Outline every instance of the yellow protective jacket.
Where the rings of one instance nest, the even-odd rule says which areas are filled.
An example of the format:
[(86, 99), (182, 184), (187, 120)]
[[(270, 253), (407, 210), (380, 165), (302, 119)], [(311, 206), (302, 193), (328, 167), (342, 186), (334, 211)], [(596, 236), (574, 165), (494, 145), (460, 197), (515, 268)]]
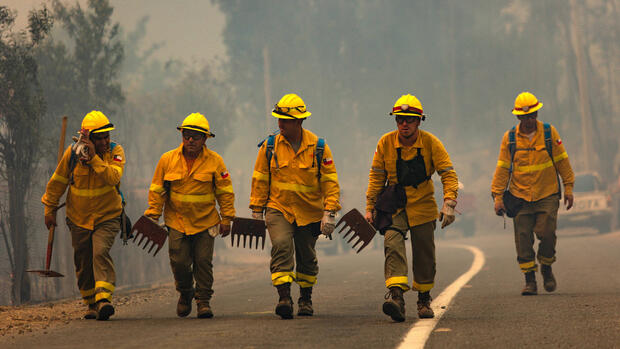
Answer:
[(104, 154), (103, 159), (98, 154), (85, 164), (78, 162), (73, 171), (73, 184), (69, 183), (71, 176), (69, 166), (71, 154), (71, 146), (66, 149), (61, 160), (47, 185), (45, 193), (42, 198), (42, 202), (45, 206), (45, 215), (51, 215), (59, 205), (59, 200), (69, 185), (69, 189), (66, 198), (66, 214), (73, 224), (88, 230), (93, 230), (95, 225), (120, 216), (122, 209), (122, 202), (121, 197), (116, 188), (120, 183), (125, 163), (125, 155), (122, 146), (116, 144), (113, 149)]
[[(367, 192), (366, 208), (367, 212), (372, 212), (378, 195), (384, 186), (386, 175), (390, 185), (398, 183), (396, 170), (397, 148), (402, 148), (401, 155), (403, 160), (412, 160), (417, 154), (417, 148), (421, 148), (421, 154), (424, 160), (427, 176), (431, 176), (435, 171), (440, 175), (443, 187), (444, 199), (450, 199), (457, 200), (458, 180), (449, 156), (440, 140), (430, 133), (419, 129), (419, 136), (411, 147), (405, 147), (399, 142), (397, 129), (382, 136), (377, 145), (369, 175), (369, 182)], [(438, 216), (438, 209), (434, 197), (434, 188), (433, 181), (429, 179), (419, 185), (417, 189), (412, 186), (405, 186), (407, 199), (406, 210), (409, 226), (415, 226), (435, 220)]]
[[(574, 183), (574, 175), (565, 148), (555, 127), (551, 126), (552, 150), (555, 167), (546, 149), (544, 139), (544, 123), (537, 120), (537, 131), (531, 140), (520, 132), (520, 125), (516, 127), (515, 137), (516, 145), (516, 151), (514, 156), (513, 173), (509, 188), (512, 194), (527, 201), (537, 201), (558, 192), (558, 182), (556, 174), (556, 168), (562, 178), (566, 194), (571, 195)], [(492, 193), (496, 202), (502, 200), (504, 191), (509, 178), (509, 171), (511, 160), (509, 148), (509, 130), (504, 135), (501, 143), (498, 161), (492, 183)]]
[[(179, 147), (163, 154), (158, 163), (149, 190), (148, 200), (149, 208), (143, 213), (157, 221), (161, 215), (163, 208), (165, 225), (188, 235), (200, 233), (219, 223), (229, 224), (235, 215), (233, 186), (230, 177), (223, 160), (220, 155), (204, 146), (202, 151), (195, 160), (189, 174), (187, 165), (182, 152), (183, 147), (182, 143)], [(221, 220), (215, 206), (216, 200), (220, 207)], [(169, 193), (167, 192), (165, 182), (169, 182)]]
[[(318, 177), (318, 168), (315, 154), (318, 137), (310, 131), (303, 129), (300, 149), (295, 153), (291, 144), (281, 135), (276, 136), (271, 164), (267, 163), (266, 151), (267, 147), (266, 140), (259, 150), (253, 174), (250, 202), (250, 208), (254, 211), (261, 211), (265, 206), (281, 211), (289, 223), (297, 222), (298, 227), (321, 221), (324, 210), (337, 211), (341, 209), (339, 201), (340, 192), (337, 175), (330, 148), (325, 144), (323, 159), (320, 168), (321, 173), (320, 184)], [(271, 172), (271, 186), (269, 186), (269, 172)]]

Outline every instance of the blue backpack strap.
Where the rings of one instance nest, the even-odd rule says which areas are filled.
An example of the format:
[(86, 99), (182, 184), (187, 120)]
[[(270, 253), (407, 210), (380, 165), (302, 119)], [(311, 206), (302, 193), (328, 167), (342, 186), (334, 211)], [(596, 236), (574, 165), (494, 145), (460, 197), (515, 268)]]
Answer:
[(112, 152), (115, 147), (116, 147), (117, 143), (115, 142), (110, 142), (110, 151)]
[(317, 175), (319, 183), (320, 185), (321, 173), (321, 166), (324, 153), (325, 145), (325, 139), (323, 138), (319, 138), (316, 145), (316, 158), (318, 170)]
[(273, 156), (273, 152), (275, 144), (275, 135), (272, 134), (267, 138), (266, 153), (267, 158), (269, 167), (271, 160)]
[(553, 159), (552, 147), (553, 141), (552, 143), (551, 131), (551, 127), (549, 123), (544, 123), (544, 136), (545, 146), (548, 153), (551, 158)]
[(516, 135), (515, 137), (516, 131), (516, 126), (513, 126), (509, 132), (509, 141), (508, 145), (511, 159), (510, 168), (509, 172), (512, 173), (513, 167), (514, 158), (516, 150)]

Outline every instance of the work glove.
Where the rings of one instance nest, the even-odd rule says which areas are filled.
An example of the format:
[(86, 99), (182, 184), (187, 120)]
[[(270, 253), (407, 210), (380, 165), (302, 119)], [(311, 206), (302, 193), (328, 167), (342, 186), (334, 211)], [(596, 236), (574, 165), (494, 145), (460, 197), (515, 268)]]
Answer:
[(260, 220), (264, 220), (263, 215), (263, 211), (257, 211), (259, 212), (253, 211), (252, 212), (252, 218), (255, 219)]
[(74, 136), (72, 138), (74, 142), (72, 146), (72, 152), (76, 154), (77, 155), (79, 160), (86, 161), (90, 160), (90, 157), (88, 147), (84, 141), (86, 138), (85, 133), (80, 131), (79, 134), (79, 138)]
[(446, 199), (441, 210), (439, 215), (439, 219), (442, 223), (441, 228), (443, 228), (449, 225), (454, 222), (455, 218), (455, 208), (457, 204), (457, 201), (450, 199)]
[(217, 224), (207, 229), (208, 233), (210, 236), (215, 238), (220, 232), (220, 226), (221, 225)]
[(324, 211), (324, 213), (323, 217), (321, 221), (320, 229), (322, 233), (326, 236), (330, 237), (333, 232), (335, 228), (337, 215), (336, 212), (328, 211)]
[(221, 238), (225, 237), (229, 235), (231, 231), (231, 225), (229, 224), (220, 224), (219, 227), (219, 234), (223, 237)]

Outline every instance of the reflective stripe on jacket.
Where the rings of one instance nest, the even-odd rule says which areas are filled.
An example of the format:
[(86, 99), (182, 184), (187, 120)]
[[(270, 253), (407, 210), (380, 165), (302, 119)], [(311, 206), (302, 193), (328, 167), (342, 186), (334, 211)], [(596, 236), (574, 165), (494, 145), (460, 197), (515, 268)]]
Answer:
[[(430, 133), (419, 129), (418, 137), (412, 146), (406, 147), (400, 144), (397, 129), (382, 136), (377, 145), (369, 175), (369, 182), (367, 191), (366, 210), (370, 213), (374, 208), (375, 202), (384, 185), (387, 176), (390, 185), (398, 182), (396, 168), (397, 152), (396, 148), (401, 148), (402, 159), (407, 160), (413, 159), (417, 154), (417, 148), (421, 148), (421, 154), (424, 158), (427, 175), (431, 176), (435, 171), (440, 175), (443, 187), (444, 199), (457, 199), (458, 180), (449, 156), (440, 140)], [(431, 179), (419, 184), (417, 189), (412, 186), (405, 186), (407, 197), (406, 211), (409, 225), (413, 226), (422, 224), (438, 219), (438, 209), (434, 197), (434, 186)]]
[[(324, 152), (321, 166), (321, 178), (319, 184), (317, 162), (315, 154), (318, 137), (310, 131), (303, 129), (300, 149), (295, 153), (291, 144), (281, 135), (276, 136), (270, 170), (267, 163), (266, 150), (266, 141), (259, 150), (252, 179), (252, 185), (250, 201), (250, 208), (255, 211), (262, 210), (264, 206), (273, 208), (283, 213), (288, 222), (301, 226), (320, 221), (324, 210), (337, 211), (341, 209), (339, 201), (340, 190), (335, 166), (329, 146), (325, 144)], [(271, 186), (269, 189), (269, 174), (271, 170)]]
[[(537, 201), (558, 192), (558, 183), (553, 163), (546, 149), (544, 139), (543, 122), (537, 120), (537, 131), (531, 140), (520, 132), (520, 125), (516, 127), (515, 137), (516, 145), (513, 168), (513, 173), (510, 185), (510, 192), (515, 196), (528, 201)], [(565, 194), (572, 194), (574, 175), (565, 148), (555, 127), (551, 126), (552, 152), (556, 167), (563, 181)], [(511, 158), (509, 147), (509, 130), (504, 135), (501, 143), (498, 161), (492, 183), (492, 193), (496, 201), (501, 200), (508, 181)]]
[[(230, 176), (220, 155), (204, 146), (202, 151), (195, 160), (189, 173), (187, 164), (182, 153), (182, 143), (178, 148), (164, 153), (158, 162), (148, 194), (149, 207), (144, 214), (156, 220), (161, 216), (163, 208), (165, 225), (189, 236), (203, 231), (219, 223), (229, 224), (235, 215), (234, 202), (234, 194)], [(219, 205), (222, 218), (221, 220), (215, 206), (216, 200)], [(170, 182), (169, 193), (165, 192), (165, 181)]]
[(122, 176), (125, 163), (125, 155), (122, 146), (117, 144), (112, 150), (105, 153), (103, 159), (97, 155), (85, 164), (78, 162), (73, 171), (73, 185), (68, 185), (70, 180), (69, 165), (71, 154), (71, 146), (66, 149), (61, 160), (47, 185), (45, 194), (42, 198), (42, 202), (45, 206), (45, 215), (51, 215), (53, 210), (59, 205), (59, 199), (69, 186), (66, 202), (66, 215), (74, 224), (85, 229), (92, 230), (95, 225), (120, 216), (122, 208), (121, 198), (115, 186), (119, 184)]

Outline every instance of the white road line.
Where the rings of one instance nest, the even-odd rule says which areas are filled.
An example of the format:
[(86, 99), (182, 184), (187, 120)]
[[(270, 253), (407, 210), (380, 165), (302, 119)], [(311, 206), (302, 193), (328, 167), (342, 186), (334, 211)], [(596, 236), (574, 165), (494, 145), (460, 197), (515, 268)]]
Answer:
[(474, 260), (469, 270), (458, 278), (443, 291), (437, 298), (432, 301), (432, 308), (436, 316), (431, 319), (420, 319), (414, 324), (405, 337), (398, 348), (400, 349), (423, 348), (431, 333), (449, 306), (452, 300), (464, 285), (474, 276), (480, 271), (485, 262), (484, 253), (479, 249), (473, 246), (465, 245), (451, 245), (445, 247), (453, 247), (467, 249), (472, 252), (474, 256)]

